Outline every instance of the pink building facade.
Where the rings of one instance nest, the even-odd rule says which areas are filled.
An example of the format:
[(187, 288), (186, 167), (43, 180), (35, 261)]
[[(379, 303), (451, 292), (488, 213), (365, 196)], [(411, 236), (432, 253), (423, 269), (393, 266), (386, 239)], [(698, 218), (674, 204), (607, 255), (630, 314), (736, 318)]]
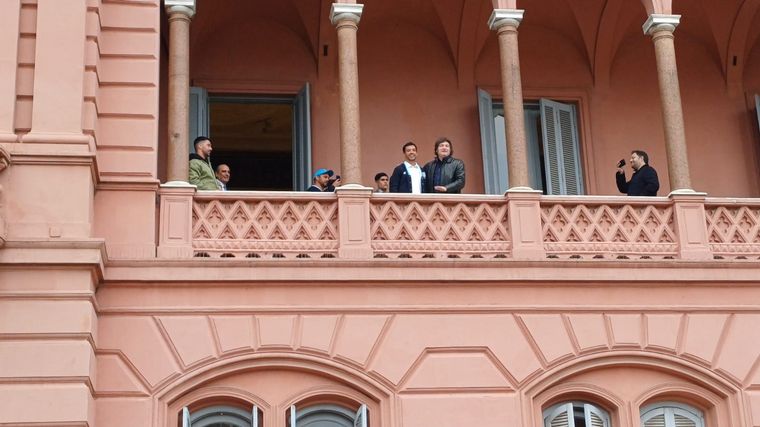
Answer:
[[(354, 1), (152, 0), (0, 0), (0, 426), (100, 426), (107, 427), (294, 426), (760, 427), (760, 40), (760, 2), (735, 0), (381, 0)], [(415, 141), (423, 163), (431, 159), (434, 139), (447, 136), (468, 170), (464, 195), (374, 194), (371, 177), (401, 163), (404, 142)], [(215, 144), (211, 163), (231, 165), (230, 191), (200, 191), (187, 183), (187, 159), (193, 137), (209, 134)], [(617, 193), (614, 165), (636, 148), (646, 151), (661, 180), (658, 197), (628, 197)], [(303, 193), (315, 168), (338, 171), (345, 185), (328, 194)]]

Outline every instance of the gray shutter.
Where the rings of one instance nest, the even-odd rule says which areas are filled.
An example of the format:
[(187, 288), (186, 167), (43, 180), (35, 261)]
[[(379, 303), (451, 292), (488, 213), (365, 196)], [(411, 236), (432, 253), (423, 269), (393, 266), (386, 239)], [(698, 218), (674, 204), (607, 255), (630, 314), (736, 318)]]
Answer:
[(485, 90), (477, 89), (480, 124), (481, 143), (484, 175), (485, 193), (490, 194), (503, 194), (508, 188), (508, 170), (506, 150), (506, 140), (504, 120), (504, 116), (494, 116), (492, 96)]
[(559, 406), (552, 411), (544, 420), (544, 427), (575, 427), (573, 415), (573, 403), (568, 403)]
[(580, 156), (577, 125), (577, 119), (574, 106), (560, 103), (546, 99), (541, 99), (540, 103), (544, 148), (545, 170), (547, 185), (547, 194), (576, 195), (583, 194), (583, 183), (580, 165)]
[(252, 409), (252, 415), (251, 419), (252, 421), (251, 426), (254, 427), (259, 427), (259, 412), (258, 408), (255, 404)]
[(754, 97), (755, 102), (756, 112), (758, 123), (758, 130), (760, 133), (760, 94), (756, 94)]
[(201, 136), (210, 136), (208, 102), (208, 95), (206, 89), (199, 87), (190, 87), (189, 106), (189, 139), (188, 144), (190, 153), (194, 152), (193, 142), (196, 137)]
[(190, 427), (190, 415), (189, 410), (187, 407), (183, 407), (182, 412), (182, 427)]
[(643, 427), (666, 427), (666, 424), (664, 412), (660, 414), (655, 416), (643, 422)]
[(363, 403), (358, 410), (356, 414), (354, 425), (354, 427), (367, 427), (368, 425), (367, 414), (367, 406)]
[(291, 405), (290, 410), (290, 426), (288, 427), (296, 427), (296, 407), (295, 405)]
[(608, 422), (606, 414), (602, 411), (594, 406), (589, 404), (584, 404), (584, 414), (587, 427), (609, 427), (609, 422)]
[(304, 190), (310, 186), (311, 154), (311, 133), (310, 110), (310, 85), (307, 83), (299, 92), (294, 101), (293, 116), (293, 182), (294, 190), (300, 191)]

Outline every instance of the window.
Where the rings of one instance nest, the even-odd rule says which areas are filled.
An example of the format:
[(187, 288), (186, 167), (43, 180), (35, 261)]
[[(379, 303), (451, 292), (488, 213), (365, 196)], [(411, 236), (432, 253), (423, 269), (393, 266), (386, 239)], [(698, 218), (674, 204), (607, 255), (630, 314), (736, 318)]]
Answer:
[(283, 96), (214, 95), (199, 87), (190, 87), (189, 126), (189, 152), (194, 152), (193, 141), (199, 135), (209, 136), (214, 141), (214, 150), (211, 157), (213, 168), (222, 163), (229, 164), (232, 175), (229, 187), (234, 190), (305, 190), (311, 183), (310, 177), (311, 159), (310, 90), (307, 83), (298, 94)]
[[(524, 116), (530, 184), (532, 188), (554, 195), (578, 195), (584, 193), (580, 157), (577, 110), (575, 105), (556, 102), (548, 99), (542, 99), (537, 102), (524, 103)], [(509, 188), (504, 111), (502, 103), (494, 102), (489, 92), (478, 90), (485, 186), (487, 194), (502, 194)]]
[(544, 411), (544, 427), (611, 427), (608, 414), (603, 410), (589, 403), (583, 402), (565, 402), (554, 406)]
[(291, 406), (288, 418), (289, 422), (287, 427), (368, 427), (368, 417), (367, 406), (362, 404), (356, 413), (348, 409), (341, 406), (330, 404), (319, 404), (296, 410), (296, 405)]
[(667, 402), (650, 405), (642, 409), (641, 414), (641, 427), (704, 427), (704, 420), (701, 411), (686, 405), (672, 402)]
[(225, 406), (215, 406), (206, 408), (191, 413), (187, 407), (183, 408), (182, 413), (182, 427), (259, 427), (261, 418), (259, 409), (254, 405), (251, 411), (246, 411), (235, 407)]

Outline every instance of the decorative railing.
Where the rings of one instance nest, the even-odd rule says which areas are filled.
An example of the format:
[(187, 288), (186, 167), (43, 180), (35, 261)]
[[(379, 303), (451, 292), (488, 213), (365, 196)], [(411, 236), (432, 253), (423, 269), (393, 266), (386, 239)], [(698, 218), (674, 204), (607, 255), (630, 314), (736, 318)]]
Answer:
[(705, 213), (708, 241), (711, 252), (718, 258), (735, 258), (739, 259), (756, 258), (760, 252), (760, 199), (724, 199), (708, 198), (705, 204)]
[(389, 195), (373, 195), (370, 204), (370, 219), (371, 244), (375, 258), (508, 258), (511, 249), (508, 227), (507, 205), (503, 196), (472, 196), (465, 199), (435, 196)]
[(541, 196), (538, 192), (511, 192), (504, 196), (376, 194), (366, 187), (347, 185), (330, 194), (298, 192), (196, 192), (195, 187), (175, 183), (161, 186), (158, 258), (315, 259), (379, 260), (383, 259), (494, 260), (505, 259), (534, 261), (555, 259), (578, 260), (754, 260), (760, 259), (760, 199), (706, 199), (705, 194), (685, 192), (664, 197)]
[(334, 198), (326, 199), (320, 195), (286, 192), (276, 193), (245, 193), (242, 198), (240, 193), (228, 193), (213, 196), (209, 193), (200, 193), (193, 198), (192, 246), (196, 256), (236, 258), (290, 258), (295, 257), (306, 258), (317, 257), (334, 258), (337, 253), (337, 204)]
[(678, 251), (673, 203), (668, 198), (629, 198), (612, 200), (608, 197), (582, 197), (570, 198), (544, 197), (541, 202), (542, 233), (545, 249), (548, 256), (579, 258), (583, 257), (624, 259), (628, 257), (641, 259), (660, 258), (674, 258)]

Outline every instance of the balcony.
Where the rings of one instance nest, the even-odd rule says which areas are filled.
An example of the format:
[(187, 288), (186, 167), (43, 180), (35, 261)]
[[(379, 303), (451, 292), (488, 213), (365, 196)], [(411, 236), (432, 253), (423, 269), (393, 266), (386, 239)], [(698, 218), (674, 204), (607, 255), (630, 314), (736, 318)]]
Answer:
[(667, 260), (707, 261), (712, 260), (756, 260), (760, 258), (760, 199), (707, 198), (704, 194), (674, 194), (668, 197), (545, 196), (532, 192), (511, 192), (504, 196), (375, 194), (370, 189), (358, 186), (345, 186), (333, 194), (298, 192), (196, 192), (194, 187), (165, 185), (161, 190), (159, 258), (174, 259), (203, 258), (226, 259), (366, 260), (370, 259), (491, 260)]

